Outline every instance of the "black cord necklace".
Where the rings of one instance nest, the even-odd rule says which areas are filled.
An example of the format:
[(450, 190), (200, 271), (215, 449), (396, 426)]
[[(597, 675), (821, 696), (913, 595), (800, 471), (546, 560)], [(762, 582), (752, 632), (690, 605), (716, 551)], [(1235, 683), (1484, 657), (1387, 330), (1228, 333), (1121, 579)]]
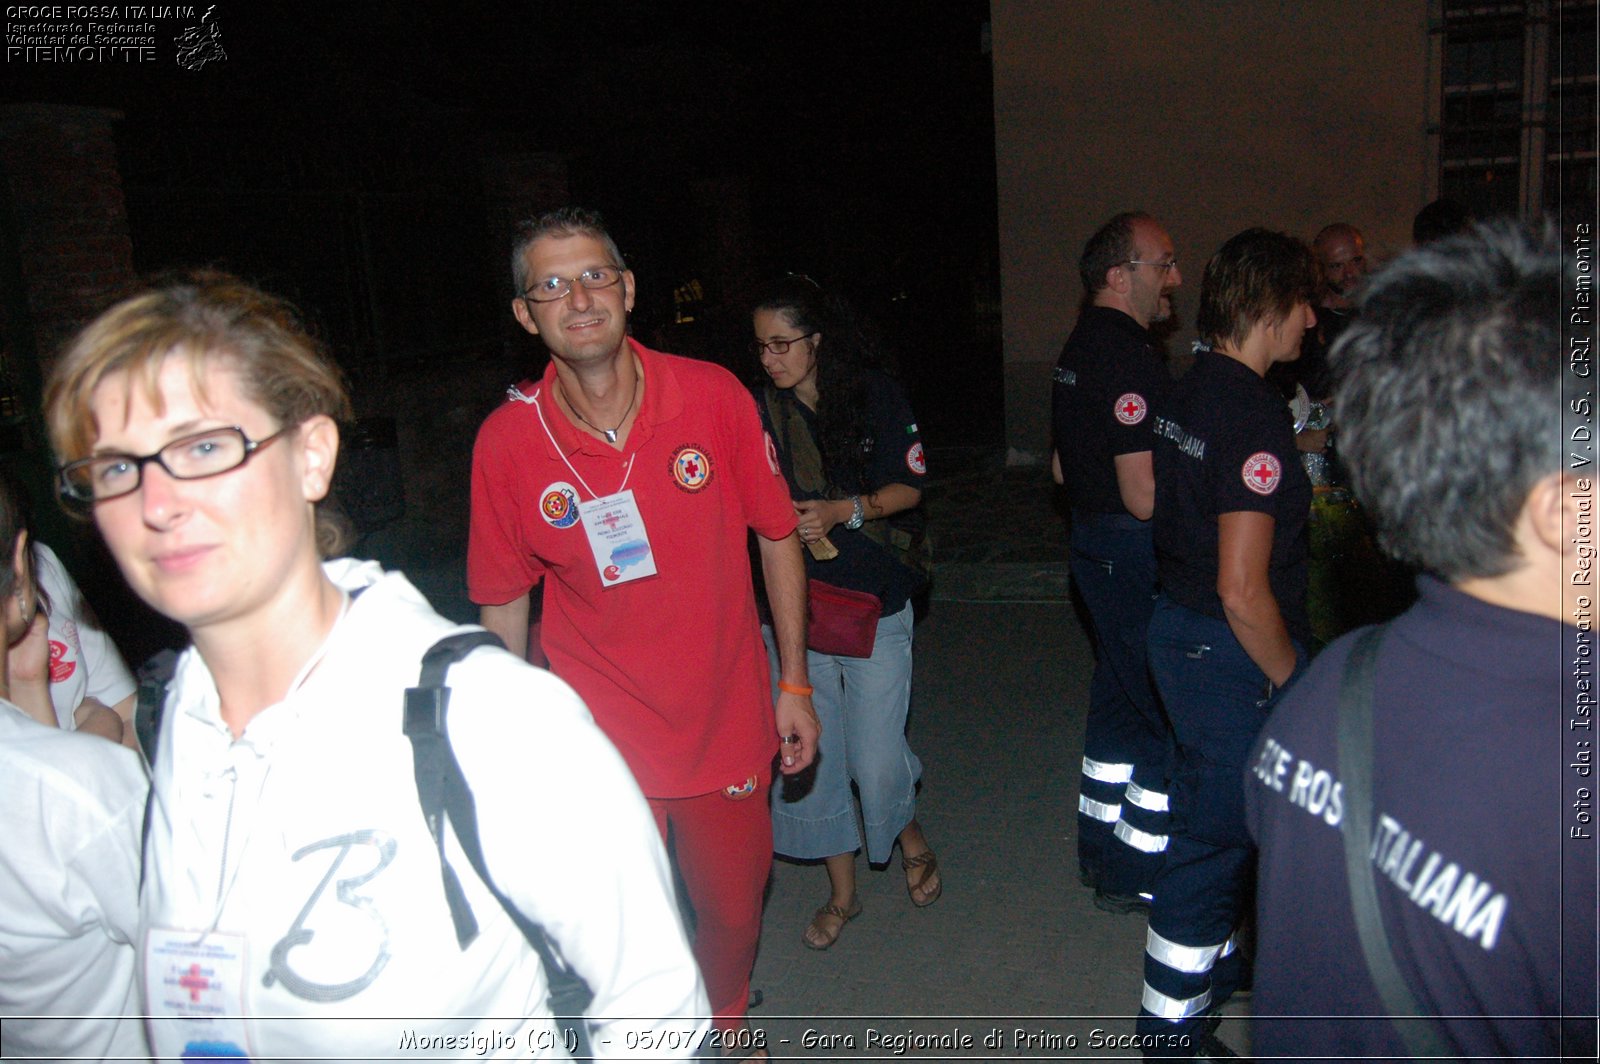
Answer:
[(639, 391), (641, 382), (641, 375), (636, 373), (635, 387), (629, 405), (615, 427), (611, 429), (605, 429), (589, 421), (576, 407), (562, 389), (562, 397), (573, 414), (584, 424), (593, 430), (602, 434), (608, 443), (615, 445), (618, 441), (618, 432), (631, 414), (638, 400)]

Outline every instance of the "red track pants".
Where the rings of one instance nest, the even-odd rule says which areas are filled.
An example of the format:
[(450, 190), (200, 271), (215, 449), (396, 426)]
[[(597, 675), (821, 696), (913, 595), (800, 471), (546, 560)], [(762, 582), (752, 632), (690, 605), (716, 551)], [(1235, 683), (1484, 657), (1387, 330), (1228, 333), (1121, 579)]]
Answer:
[(739, 1026), (746, 1012), (750, 978), (759, 938), (762, 902), (772, 858), (772, 835), (768, 791), (771, 783), (769, 770), (761, 770), (753, 787), (736, 800), (719, 791), (687, 798), (647, 799), (684, 883), (695, 919), (694, 952), (704, 977), (716, 1027), (727, 1029)]

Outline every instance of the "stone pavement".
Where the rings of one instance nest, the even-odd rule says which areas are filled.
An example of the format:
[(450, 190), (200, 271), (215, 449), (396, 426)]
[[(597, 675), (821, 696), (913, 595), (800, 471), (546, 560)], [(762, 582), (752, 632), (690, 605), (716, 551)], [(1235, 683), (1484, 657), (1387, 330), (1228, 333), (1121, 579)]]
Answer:
[[(910, 738), (925, 767), (918, 816), (939, 858), (945, 886), (941, 900), (925, 910), (912, 907), (897, 859), (883, 871), (857, 866), (863, 910), (827, 953), (804, 948), (800, 933), (828, 893), (824, 868), (775, 859), (753, 984), (766, 999), (750, 1016), (777, 1059), (803, 1060), (1072, 1058), (1139, 1059), (1138, 1049), (1094, 1044), (1097, 1036), (1131, 1036), (1142, 980), (1144, 917), (1101, 913), (1076, 878), (1075, 817), (1091, 650), (1068, 593), (1066, 527), (1046, 466), (1006, 467), (998, 451), (933, 452), (926, 497), (937, 562), (929, 609), (916, 627)], [(462, 595), (462, 561), (458, 558), (437, 569), (409, 573), (444, 613), (471, 620), (476, 612)], [(1230, 1019), (1217, 1033), (1239, 1052), (1248, 1052), (1246, 1023)], [(839, 1039), (831, 1046), (806, 1042), (806, 1032)], [(971, 1048), (943, 1048), (930, 1040), (958, 1043), (970, 1035)], [(1000, 1048), (984, 1047), (983, 1037), (999, 1028)], [(1229, 1016), (1245, 1015), (1242, 1005), (1229, 1005)]]
[(1001, 453), (987, 450), (931, 452), (930, 469), (933, 478), (924, 496), (934, 539), (937, 576), (932, 593), (939, 601), (1068, 601), (1068, 581), (1064, 510), (1059, 492), (1043, 465), (1005, 467)]
[[(1004, 468), (998, 454), (933, 454), (927, 499), (937, 558), (933, 600), (916, 630), (910, 738), (925, 767), (918, 817), (939, 857), (945, 892), (935, 906), (914, 909), (897, 859), (883, 871), (857, 866), (863, 910), (826, 953), (806, 949), (799, 938), (813, 911), (828, 899), (824, 868), (775, 859), (754, 983), (766, 999), (750, 1016), (778, 1059), (845, 1060), (903, 1055), (920, 1059), (1139, 1058), (1137, 1049), (1095, 1046), (1096, 1035), (1131, 1035), (1142, 982), (1145, 919), (1101, 912), (1076, 878), (1075, 817), (1091, 650), (1067, 595), (1065, 528), (1046, 467)], [(1247, 1051), (1246, 1023), (1229, 1021), (1217, 1033), (1236, 1050)], [(984, 1035), (1000, 1030), (1000, 1048), (984, 1047)], [(897, 1035), (910, 1043), (895, 1055)], [(823, 1037), (807, 1046), (806, 1031)]]

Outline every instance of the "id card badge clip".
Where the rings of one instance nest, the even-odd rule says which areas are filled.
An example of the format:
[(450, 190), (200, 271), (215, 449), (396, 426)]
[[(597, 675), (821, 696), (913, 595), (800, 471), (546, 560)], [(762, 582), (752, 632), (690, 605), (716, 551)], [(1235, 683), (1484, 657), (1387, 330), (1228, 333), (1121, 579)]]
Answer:
[(657, 571), (651, 546), (633, 491), (628, 489), (578, 505), (579, 512), (602, 585), (607, 588), (655, 575)]

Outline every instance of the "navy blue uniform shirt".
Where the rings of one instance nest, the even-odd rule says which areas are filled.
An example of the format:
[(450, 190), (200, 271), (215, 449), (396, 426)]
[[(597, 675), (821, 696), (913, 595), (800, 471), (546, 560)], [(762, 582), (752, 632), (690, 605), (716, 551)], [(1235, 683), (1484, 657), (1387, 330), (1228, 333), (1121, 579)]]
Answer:
[[(1595, 788), (1566, 764), (1564, 737), (1581, 689), (1572, 672), (1573, 651), (1589, 637), (1553, 618), (1498, 607), (1424, 576), (1417, 604), (1390, 625), (1374, 669), (1371, 865), (1382, 923), (1402, 975), (1423, 1012), (1433, 1016), (1453, 1051), (1467, 1059), (1524, 1059), (1554, 1055), (1561, 1035), (1573, 1060), (1595, 1052), (1593, 1021), (1561, 1024), (1560, 1013), (1593, 1012), (1595, 997), (1594, 843), (1569, 841), (1570, 801), (1577, 787)], [(1285, 695), (1263, 728), (1244, 780), (1249, 829), (1260, 847), (1252, 1048), (1263, 1057), (1398, 1059), (1406, 1055), (1367, 971), (1348, 889), (1342, 823), (1345, 809), (1337, 740), (1339, 687), (1355, 632), (1332, 643)]]
[(1070, 506), (1099, 513), (1127, 514), (1117, 484), (1114, 461), (1116, 456), (1153, 450), (1152, 426), (1171, 378), (1150, 343), (1148, 331), (1122, 310), (1088, 305), (1065, 344), (1053, 376), (1052, 405), (1054, 443), (1060, 458)]
[(1226, 355), (1201, 350), (1191, 370), (1173, 387), (1167, 405), (1156, 419), (1154, 540), (1161, 586), (1173, 602), (1226, 621), (1217, 586), (1219, 563), (1219, 514), (1256, 510), (1274, 517), (1275, 525), (1269, 571), (1270, 584), (1290, 636), (1304, 645), (1310, 637), (1307, 598), (1311, 486), (1296, 450), (1291, 414), (1279, 393), (1246, 365)]
[[(873, 432), (862, 444), (867, 453), (866, 479), (872, 491), (897, 482), (923, 491), (926, 475), (926, 463), (919, 430), (904, 392), (894, 380), (881, 373), (868, 372), (865, 376), (867, 418)], [(838, 558), (818, 562), (808, 550), (803, 554), (808, 576), (837, 586), (876, 594), (883, 601), (885, 617), (897, 613), (920, 587), (923, 576), (901, 562), (891, 550), (839, 523), (827, 535), (839, 552)], [(780, 467), (794, 499), (823, 498), (820, 493), (796, 489), (789, 441), (784, 438), (783, 428), (769, 425), (765, 401), (757, 401), (762, 420), (777, 445)], [(920, 531), (925, 520), (921, 507), (889, 516), (888, 522), (894, 528)], [(790, 394), (784, 397), (797, 408), (815, 439), (816, 415)], [(838, 481), (832, 470), (824, 470), (831, 485)]]

